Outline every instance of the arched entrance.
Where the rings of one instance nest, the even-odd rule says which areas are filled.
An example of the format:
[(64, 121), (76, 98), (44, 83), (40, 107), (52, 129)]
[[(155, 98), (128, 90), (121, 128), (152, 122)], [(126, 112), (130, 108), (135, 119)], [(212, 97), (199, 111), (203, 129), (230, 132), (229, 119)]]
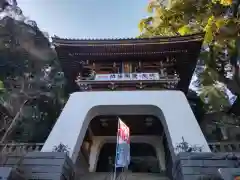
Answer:
[[(193, 114), (186, 98), (182, 92), (178, 91), (117, 91), (109, 92), (103, 91), (105, 92), (80, 92), (72, 94), (44, 145), (41, 151), (52, 151), (53, 147), (62, 143), (68, 146), (69, 150), (69, 154), (73, 161), (76, 162), (77, 157), (90, 121), (95, 117), (101, 115), (152, 115), (158, 118), (162, 123), (171, 155), (174, 158), (177, 152), (175, 152), (175, 146), (182, 141), (182, 137), (190, 144), (195, 145), (199, 145), (202, 147), (202, 151), (207, 152), (211, 152), (201, 130)], [(186, 124), (189, 128), (187, 129)]]
[[(104, 116), (96, 116), (90, 123), (87, 132), (92, 131), (92, 138), (86, 138), (86, 134), (83, 144), (88, 140), (85, 139), (92, 139), (91, 153), (89, 151), (89, 166), (90, 164), (89, 171), (91, 172), (95, 172), (97, 168), (97, 163), (100, 156), (100, 152), (104, 145), (104, 144), (108, 143), (112, 144), (116, 143), (117, 123), (119, 118), (126, 124), (127, 124), (130, 129), (131, 138), (130, 139), (130, 144), (134, 143), (135, 144), (147, 144), (155, 148), (157, 152), (156, 155), (162, 168), (165, 169), (164, 149), (162, 139), (164, 132), (163, 127), (160, 122), (155, 116), (145, 115), (127, 115), (115, 116), (117, 115), (111, 116)], [(135, 150), (136, 148), (132, 149)]]

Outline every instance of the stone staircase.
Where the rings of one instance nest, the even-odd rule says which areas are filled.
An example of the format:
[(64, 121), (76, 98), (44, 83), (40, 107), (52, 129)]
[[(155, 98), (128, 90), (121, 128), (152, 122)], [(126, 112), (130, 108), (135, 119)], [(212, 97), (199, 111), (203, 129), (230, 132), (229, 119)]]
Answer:
[[(170, 179), (166, 177), (156, 173), (125, 173), (120, 175), (119, 175), (116, 180), (168, 180)], [(104, 173), (98, 172), (100, 173), (87, 173), (82, 175), (75, 179), (78, 180), (112, 180), (113, 174), (111, 173)]]

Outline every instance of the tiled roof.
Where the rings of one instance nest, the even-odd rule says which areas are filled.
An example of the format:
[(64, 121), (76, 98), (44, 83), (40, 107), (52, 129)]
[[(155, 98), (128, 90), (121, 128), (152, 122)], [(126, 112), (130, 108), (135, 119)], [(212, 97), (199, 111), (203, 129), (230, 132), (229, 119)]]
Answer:
[(199, 40), (203, 39), (204, 35), (204, 33), (197, 33), (199, 34), (195, 34), (183, 36), (162, 37), (143, 38), (99, 38), (88, 38), (84, 39), (66, 38), (60, 38), (56, 36), (52, 37), (53, 41), (53, 43), (60, 44), (69, 44), (67, 45), (73, 44), (77, 44), (94, 43), (98, 44), (99, 43), (112, 44), (131, 43), (140, 43), (163, 42), (168, 43), (166, 42), (184, 41)]

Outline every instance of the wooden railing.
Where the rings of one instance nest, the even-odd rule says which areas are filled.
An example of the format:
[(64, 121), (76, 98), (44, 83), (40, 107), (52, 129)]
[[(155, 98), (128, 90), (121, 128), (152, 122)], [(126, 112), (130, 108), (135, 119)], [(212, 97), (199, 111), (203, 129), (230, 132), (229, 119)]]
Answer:
[(237, 142), (233, 141), (231, 142), (210, 142), (208, 143), (210, 148), (212, 151), (213, 152), (240, 152), (240, 142)]
[(6, 144), (0, 144), (0, 152), (3, 154), (9, 154), (22, 155), (28, 153), (26, 152), (31, 152), (35, 151), (37, 152), (41, 151), (42, 147), (43, 147), (43, 143), (8, 143)]

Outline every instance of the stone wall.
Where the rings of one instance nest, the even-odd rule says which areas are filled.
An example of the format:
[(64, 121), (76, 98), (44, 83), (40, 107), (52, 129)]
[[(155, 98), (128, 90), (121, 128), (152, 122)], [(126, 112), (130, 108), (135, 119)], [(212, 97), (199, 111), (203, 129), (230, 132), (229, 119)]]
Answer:
[(0, 179), (3, 180), (26, 180), (21, 172), (19, 172), (16, 168), (6, 167), (0, 167)]
[(221, 179), (220, 173), (218, 172), (219, 168), (233, 168), (240, 167), (240, 153), (236, 154), (226, 153), (206, 153), (200, 152), (202, 153), (181, 153), (178, 155), (173, 167), (173, 179), (176, 180), (189, 180), (210, 179)]
[(7, 155), (4, 162), (0, 166), (7, 167), (14, 167), (18, 169), (22, 172), (24, 177), (27, 179), (42, 179), (61, 180), (65, 179), (72, 180), (74, 179), (74, 170), (72, 162), (68, 156), (64, 153), (60, 152), (31, 152), (24, 155), (26, 156)]

